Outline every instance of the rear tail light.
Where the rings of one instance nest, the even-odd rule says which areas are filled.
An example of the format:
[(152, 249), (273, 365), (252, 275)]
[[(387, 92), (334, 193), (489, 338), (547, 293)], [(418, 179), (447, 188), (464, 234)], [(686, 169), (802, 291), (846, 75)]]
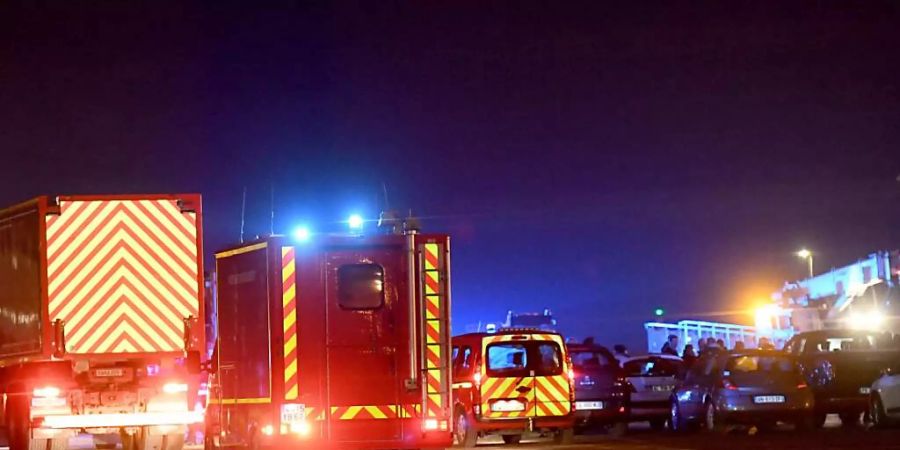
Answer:
[(721, 387), (728, 390), (737, 390), (738, 386), (728, 378), (723, 378), (721, 381)]
[(188, 385), (184, 383), (178, 383), (172, 382), (174, 383), (168, 383), (163, 386), (163, 392), (170, 394), (188, 392)]
[(801, 382), (796, 385), (797, 389), (805, 389), (809, 386), (804, 382)]
[(35, 397), (48, 398), (52, 398), (57, 397), (61, 394), (61, 390), (59, 388), (51, 386), (46, 386), (48, 387), (36, 388), (33, 391), (33, 396)]

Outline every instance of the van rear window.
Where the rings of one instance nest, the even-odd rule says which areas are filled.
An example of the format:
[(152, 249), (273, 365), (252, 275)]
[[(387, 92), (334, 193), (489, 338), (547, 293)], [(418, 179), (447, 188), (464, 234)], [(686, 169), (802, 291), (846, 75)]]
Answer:
[(492, 344), (487, 347), (487, 374), (493, 376), (528, 376), (532, 370), (536, 376), (557, 375), (563, 373), (563, 357), (560, 347), (556, 343), (543, 341), (544, 342), (530, 341), (531, 342), (502, 343)]

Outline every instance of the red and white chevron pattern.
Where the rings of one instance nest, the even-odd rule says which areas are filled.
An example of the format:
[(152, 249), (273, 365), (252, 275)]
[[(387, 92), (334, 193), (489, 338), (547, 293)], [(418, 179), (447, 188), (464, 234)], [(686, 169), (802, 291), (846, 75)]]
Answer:
[(193, 212), (182, 212), (174, 200), (149, 200), (64, 201), (60, 203), (60, 215), (47, 216), (47, 246), (49, 310), (51, 320), (61, 319), (65, 322), (67, 352), (79, 354), (167, 352), (181, 351), (183, 347), (183, 319), (189, 316), (197, 317), (199, 309), (198, 246), (196, 218)]

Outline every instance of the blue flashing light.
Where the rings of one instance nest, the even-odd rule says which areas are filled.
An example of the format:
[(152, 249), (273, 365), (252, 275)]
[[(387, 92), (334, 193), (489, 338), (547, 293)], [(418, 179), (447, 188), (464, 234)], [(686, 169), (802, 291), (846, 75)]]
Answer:
[(295, 228), (292, 234), (295, 240), (299, 242), (306, 242), (310, 240), (312, 234), (309, 228), (305, 226), (300, 226)]
[(361, 230), (363, 227), (364, 220), (361, 215), (357, 214), (352, 214), (348, 219), (348, 224), (351, 230)]

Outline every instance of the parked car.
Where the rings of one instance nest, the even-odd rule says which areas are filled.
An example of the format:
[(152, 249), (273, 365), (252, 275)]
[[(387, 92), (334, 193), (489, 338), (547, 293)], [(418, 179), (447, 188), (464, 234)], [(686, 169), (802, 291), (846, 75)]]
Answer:
[(570, 363), (562, 337), (556, 333), (533, 329), (501, 329), (495, 333), (473, 333), (452, 337), (452, 366), (454, 395), (455, 439), (460, 447), (475, 447), (478, 437), (490, 434), (499, 434), (507, 444), (518, 443), (526, 430), (552, 434), (556, 443), (570, 443), (573, 438), (574, 412)]
[(798, 428), (813, 428), (814, 397), (811, 389), (807, 386), (793, 357), (777, 351), (752, 350), (739, 352), (715, 351), (704, 355), (689, 369), (683, 384), (674, 391), (670, 399), (670, 427), (675, 431), (685, 431), (700, 427), (713, 431), (725, 430), (729, 425), (754, 425), (763, 429), (772, 427), (779, 421), (793, 422)]
[(576, 427), (579, 431), (590, 427), (604, 428), (611, 436), (620, 436), (626, 433), (628, 420), (630, 396), (632, 387), (628, 382), (619, 363), (610, 351), (605, 347), (589, 341), (579, 344), (568, 343), (568, 351), (573, 363), (574, 373)]
[(671, 355), (654, 354), (634, 357), (625, 360), (622, 366), (627, 380), (632, 385), (634, 389), (630, 397), (630, 421), (648, 421), (653, 429), (659, 430), (664, 428), (669, 415), (670, 404), (669, 400), (674, 390), (681, 382), (685, 369), (682, 359)]
[(900, 352), (894, 347), (891, 334), (853, 330), (831, 329), (800, 333), (794, 336), (785, 346), (786, 351), (797, 358), (806, 380), (815, 394), (816, 406), (815, 425), (822, 426), (828, 413), (838, 413), (844, 426), (858, 425), (861, 414), (868, 408), (872, 384), (880, 376), (882, 371), (900, 356)]
[(869, 405), (868, 414), (871, 419), (873, 425), (880, 428), (895, 425), (900, 421), (900, 361), (895, 361), (885, 368), (879, 378), (872, 384)]

